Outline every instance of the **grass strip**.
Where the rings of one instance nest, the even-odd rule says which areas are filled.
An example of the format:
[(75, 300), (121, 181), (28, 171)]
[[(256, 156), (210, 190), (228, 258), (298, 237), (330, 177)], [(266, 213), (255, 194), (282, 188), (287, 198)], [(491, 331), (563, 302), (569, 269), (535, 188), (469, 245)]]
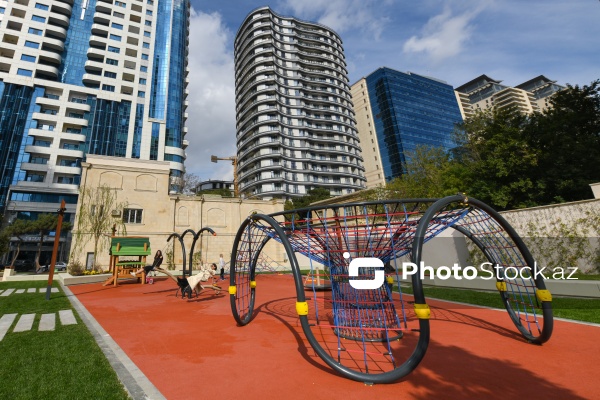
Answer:
[[(37, 293), (12, 294), (6, 297), (0, 297), (0, 315), (11, 313), (19, 314), (12, 326), (0, 344), (0, 368), (3, 372), (3, 376), (0, 380), (0, 399), (30, 399), (37, 398), (60, 399), (92, 398), (113, 399), (129, 399), (128, 395), (108, 361), (65, 295), (55, 281), (53, 286), (59, 288), (60, 293), (51, 293), (50, 301), (45, 299), (46, 281), (26, 281), (24, 282), (0, 282), (0, 290), (11, 288), (20, 289), (37, 288)], [(36, 314), (32, 330), (25, 332), (13, 333), (12, 331), (21, 314)], [(37, 329), (42, 314), (56, 313), (56, 326), (54, 331), (40, 333)], [(77, 321), (77, 325), (62, 326), (57, 311), (72, 309)], [(39, 288), (44, 288), (43, 292), (39, 293)]]
[[(596, 323), (600, 324), (600, 299), (575, 298), (559, 297), (553, 296), (552, 302), (553, 314), (556, 317), (586, 322)], [(503, 309), (504, 306), (497, 292), (482, 292), (473, 290), (461, 289), (442, 288), (425, 286), (424, 291), (426, 298), (439, 299), (495, 308)], [(408, 293), (412, 294), (412, 287), (408, 286), (402, 286), (403, 293)]]

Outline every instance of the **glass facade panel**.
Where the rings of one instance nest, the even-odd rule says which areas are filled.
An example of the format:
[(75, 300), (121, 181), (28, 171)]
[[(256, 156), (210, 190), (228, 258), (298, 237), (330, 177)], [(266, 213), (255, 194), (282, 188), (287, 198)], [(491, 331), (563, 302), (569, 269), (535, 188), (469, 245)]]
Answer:
[(65, 42), (64, 50), (62, 54), (62, 62), (59, 71), (59, 78), (61, 82), (76, 85), (82, 86), (82, 77), (86, 73), (84, 67), (87, 60), (87, 52), (89, 48), (89, 41), (91, 34), (91, 27), (93, 23), (93, 17), (96, 6), (97, 0), (89, 0), (85, 1), (75, 1), (72, 5), (72, 12)]
[(451, 137), (455, 126), (463, 121), (452, 86), (439, 81), (414, 74), (404, 73), (387, 68), (381, 68), (366, 78), (367, 86), (374, 119), (375, 130), (379, 144), (382, 163), (386, 180), (391, 180), (405, 172), (406, 154), (413, 151), (420, 145), (442, 148), (448, 150), (456, 146)]

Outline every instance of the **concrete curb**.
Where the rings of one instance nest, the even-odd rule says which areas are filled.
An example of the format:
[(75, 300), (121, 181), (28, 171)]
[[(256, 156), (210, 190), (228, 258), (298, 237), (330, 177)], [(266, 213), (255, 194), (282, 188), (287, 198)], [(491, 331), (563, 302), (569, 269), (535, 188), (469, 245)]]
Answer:
[(134, 400), (159, 400), (166, 399), (109, 335), (73, 294), (68, 287), (61, 283), (61, 287), (70, 301), (93, 336), (128, 393)]

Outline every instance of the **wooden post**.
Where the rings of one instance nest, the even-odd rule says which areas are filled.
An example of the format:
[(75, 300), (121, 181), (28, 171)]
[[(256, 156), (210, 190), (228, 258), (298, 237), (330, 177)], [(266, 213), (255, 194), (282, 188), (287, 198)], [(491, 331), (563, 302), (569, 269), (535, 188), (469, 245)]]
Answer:
[(62, 224), (64, 213), (66, 209), (66, 204), (64, 198), (61, 202), (60, 209), (56, 211), (58, 211), (58, 217), (56, 229), (55, 233), (55, 237), (53, 251), (51, 259), (51, 263), (49, 271), (48, 282), (46, 293), (46, 300), (49, 300), (52, 286), (55, 266), (58, 250), (60, 238), (60, 233), (62, 228)]

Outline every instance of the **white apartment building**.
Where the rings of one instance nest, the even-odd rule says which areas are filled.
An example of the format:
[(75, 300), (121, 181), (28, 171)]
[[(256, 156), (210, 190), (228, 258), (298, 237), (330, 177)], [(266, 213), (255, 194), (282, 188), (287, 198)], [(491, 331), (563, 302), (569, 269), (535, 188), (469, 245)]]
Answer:
[(263, 198), (291, 198), (304, 195), (313, 188), (327, 188), (333, 196), (350, 193), (365, 187), (364, 168), (353, 109), (342, 42), (337, 34), (323, 25), (280, 16), (266, 6), (253, 11), (246, 17), (237, 33), (234, 44), (235, 56), (238, 175), (241, 194)]

